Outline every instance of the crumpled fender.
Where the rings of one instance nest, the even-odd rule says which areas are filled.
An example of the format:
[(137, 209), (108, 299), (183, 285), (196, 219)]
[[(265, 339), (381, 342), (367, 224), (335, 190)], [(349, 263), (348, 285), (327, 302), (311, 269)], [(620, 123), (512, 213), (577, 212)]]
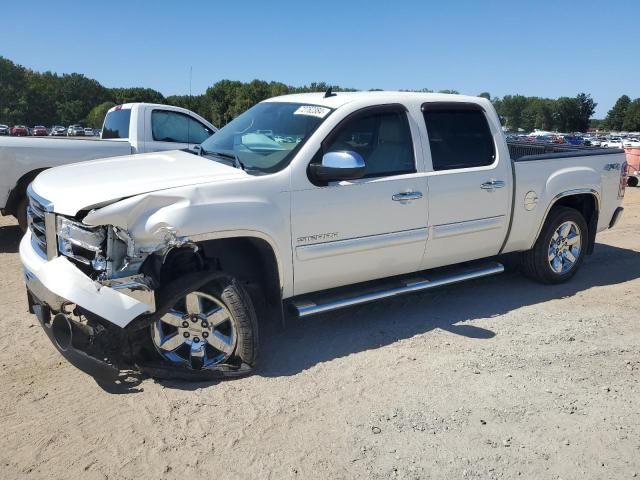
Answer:
[(263, 176), (237, 182), (197, 185), (141, 194), (89, 212), (82, 221), (89, 225), (112, 225), (126, 231), (133, 240), (137, 250), (148, 253), (162, 251), (175, 242), (198, 242), (218, 238), (253, 237), (265, 240), (272, 248), (277, 261), (283, 289), (287, 292), (292, 288), (293, 275), (291, 262), (284, 261), (291, 256), (290, 211), (290, 196), (286, 182), (280, 182), (274, 174), (271, 182), (260, 181)]

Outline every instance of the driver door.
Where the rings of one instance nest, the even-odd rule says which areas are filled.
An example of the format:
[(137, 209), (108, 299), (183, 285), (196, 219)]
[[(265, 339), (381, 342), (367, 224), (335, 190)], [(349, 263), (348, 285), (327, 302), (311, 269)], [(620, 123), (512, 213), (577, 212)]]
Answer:
[(314, 162), (319, 162), (325, 152), (346, 150), (358, 152), (366, 162), (365, 176), (357, 180), (321, 183), (312, 178), (308, 188), (292, 191), (292, 241), (295, 295), (409, 272), (417, 270), (424, 252), (427, 235), (427, 184), (424, 175), (419, 173), (416, 163), (420, 150), (414, 148), (410, 126), (405, 108), (401, 104), (364, 109), (347, 117), (326, 139)]

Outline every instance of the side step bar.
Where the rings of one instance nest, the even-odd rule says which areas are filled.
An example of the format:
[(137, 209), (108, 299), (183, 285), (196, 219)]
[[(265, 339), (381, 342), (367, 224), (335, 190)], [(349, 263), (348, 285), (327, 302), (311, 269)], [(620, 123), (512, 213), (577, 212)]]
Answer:
[(417, 280), (406, 282), (402, 285), (361, 294), (339, 298), (334, 298), (325, 302), (300, 299), (291, 303), (291, 307), (294, 313), (300, 318), (361, 304), (409, 293), (418, 292), (465, 281), (494, 275), (504, 272), (504, 266), (496, 261), (491, 263), (478, 266), (456, 273), (444, 274), (431, 279)]

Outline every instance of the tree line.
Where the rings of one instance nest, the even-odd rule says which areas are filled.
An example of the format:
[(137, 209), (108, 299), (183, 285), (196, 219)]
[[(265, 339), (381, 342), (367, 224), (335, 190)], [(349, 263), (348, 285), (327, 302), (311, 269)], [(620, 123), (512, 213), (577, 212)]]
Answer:
[[(59, 124), (66, 125), (80, 123), (99, 128), (108, 109), (115, 105), (130, 102), (146, 102), (175, 105), (193, 110), (217, 126), (224, 125), (251, 106), (267, 98), (280, 95), (318, 91), (324, 91), (330, 86), (322, 81), (299, 87), (290, 86), (280, 82), (256, 80), (249, 82), (222, 80), (211, 86), (201, 95), (175, 95), (166, 97), (158, 91), (147, 88), (107, 88), (95, 80), (77, 73), (59, 75), (51, 72), (36, 72), (0, 56), (0, 122), (12, 124)], [(588, 130), (596, 104), (589, 94), (582, 93), (573, 98), (563, 97), (556, 99), (510, 95), (494, 99), (487, 91), (478, 95), (490, 99), (508, 127), (513, 131), (538, 129), (568, 132)], [(629, 101), (625, 111), (634, 109), (638, 100), (633, 102)], [(355, 89), (334, 87), (333, 91), (355, 91)], [(454, 90), (440, 90), (441, 93), (460, 93)], [(432, 92), (426, 88), (418, 91)]]
[[(60, 75), (52, 72), (36, 72), (0, 56), (0, 123), (33, 125), (38, 124), (50, 125), (57, 124), (67, 125), (80, 123), (99, 128), (108, 109), (118, 104), (133, 102), (144, 102), (174, 105), (190, 109), (219, 126), (224, 125), (248, 108), (267, 98), (280, 95), (327, 90), (328, 84), (320, 82), (296, 88), (279, 82), (268, 82), (256, 80), (247, 83), (223, 79), (207, 89), (204, 94), (192, 96), (186, 95), (165, 96), (158, 91), (148, 88), (107, 88), (95, 80), (78, 73)], [(353, 89), (335, 87), (334, 91), (356, 91)]]
[(508, 95), (501, 98), (491, 99), (499, 115), (503, 117), (507, 127), (514, 131), (521, 129), (525, 131), (531, 131), (535, 129), (564, 132), (584, 132), (589, 129), (591, 119), (597, 104), (589, 94), (580, 93), (575, 97), (562, 97), (554, 99), (516, 95)]
[(640, 131), (640, 97), (632, 101), (630, 97), (626, 95), (622, 95), (616, 102), (612, 109), (608, 113), (603, 123), (603, 127), (612, 131)]

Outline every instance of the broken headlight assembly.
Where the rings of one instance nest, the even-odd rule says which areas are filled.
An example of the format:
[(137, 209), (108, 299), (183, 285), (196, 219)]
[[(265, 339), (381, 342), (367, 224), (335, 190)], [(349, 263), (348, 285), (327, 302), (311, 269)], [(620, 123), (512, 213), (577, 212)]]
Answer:
[(57, 216), (56, 221), (56, 229), (58, 248), (59, 253), (71, 259), (77, 264), (84, 266), (83, 270), (89, 268), (92, 270), (100, 272), (105, 271), (107, 267), (106, 252), (107, 228), (102, 226), (98, 227), (91, 227), (65, 217)]
[(59, 254), (65, 256), (71, 260), (86, 274), (97, 280), (106, 280), (125, 277), (137, 274), (147, 255), (136, 251), (134, 242), (126, 231), (112, 226), (89, 226), (77, 221), (59, 215), (56, 220), (56, 231)]

